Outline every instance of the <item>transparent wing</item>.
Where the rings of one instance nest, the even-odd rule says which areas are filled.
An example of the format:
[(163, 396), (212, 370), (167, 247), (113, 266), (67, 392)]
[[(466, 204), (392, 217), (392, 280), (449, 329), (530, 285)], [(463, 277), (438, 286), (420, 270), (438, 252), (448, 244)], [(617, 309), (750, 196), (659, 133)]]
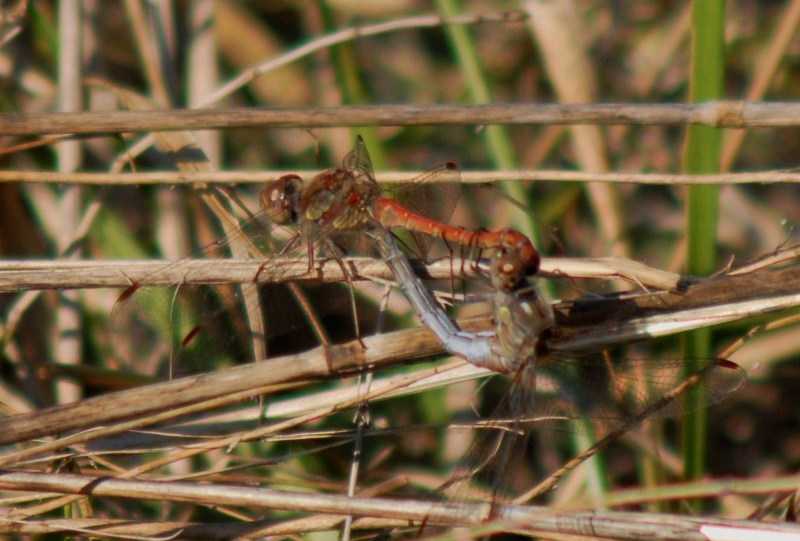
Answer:
[[(462, 189), (460, 172), (455, 163), (449, 162), (433, 168), (413, 179), (409, 182), (393, 188), (391, 192), (395, 199), (413, 213), (445, 226), (449, 226), (452, 215), (458, 203)], [(429, 254), (433, 238), (423, 225), (410, 232), (419, 250), (419, 257), (424, 258)]]
[[(745, 371), (734, 363), (723, 359), (701, 360), (682, 360), (627, 359), (614, 363), (602, 355), (592, 355), (583, 357), (539, 359), (535, 364), (526, 365), (514, 375), (509, 389), (486, 422), (481, 424), (474, 442), (443, 488), (450, 494), (469, 494), (466, 485), (481, 488), (483, 494), (490, 493), (494, 499), (507, 494), (514, 480), (508, 473), (516, 460), (522, 460), (526, 453), (528, 437), (533, 429), (546, 426), (568, 431), (591, 431), (599, 438), (623, 428), (629, 429), (645, 419), (675, 417), (687, 412), (691, 403), (696, 407), (704, 407), (717, 403), (742, 386), (746, 378)], [(690, 394), (695, 401), (684, 400)], [(573, 423), (576, 419), (590, 422)]]
[(374, 172), (370, 157), (365, 143), (361, 135), (357, 135), (353, 150), (346, 155), (343, 161), (344, 168), (357, 173), (362, 173), (374, 181)]

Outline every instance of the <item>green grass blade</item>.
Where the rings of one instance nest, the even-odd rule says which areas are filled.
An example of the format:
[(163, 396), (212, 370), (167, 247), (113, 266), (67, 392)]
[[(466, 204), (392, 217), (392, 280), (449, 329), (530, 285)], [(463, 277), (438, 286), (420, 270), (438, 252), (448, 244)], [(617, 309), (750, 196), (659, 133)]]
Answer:
[[(695, 103), (721, 97), (723, 89), (724, 49), (724, 24), (725, 0), (703, 0), (694, 2), (692, 9), (692, 52), (690, 101)], [(718, 197), (718, 186), (691, 186), (688, 191), (687, 210), (687, 247), (688, 273), (695, 275), (709, 275), (716, 268)], [(702, 126), (690, 126), (684, 157), (684, 171), (688, 173), (713, 173), (719, 171), (721, 132), (713, 128)], [(695, 405), (689, 404), (687, 410), (692, 412), (684, 419), (683, 440), (684, 474), (688, 480), (703, 475), (706, 461), (706, 412)], [(685, 355), (689, 358), (711, 357), (711, 333), (707, 330), (693, 331), (687, 335), (684, 348)], [(702, 400), (701, 396), (694, 395), (686, 400)]]

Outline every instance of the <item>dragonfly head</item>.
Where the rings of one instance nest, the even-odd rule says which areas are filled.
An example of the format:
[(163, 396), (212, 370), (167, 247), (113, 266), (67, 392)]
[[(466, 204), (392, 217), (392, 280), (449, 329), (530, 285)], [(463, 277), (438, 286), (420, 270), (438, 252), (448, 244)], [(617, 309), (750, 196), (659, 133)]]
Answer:
[(517, 252), (501, 249), (499, 249), (494, 252), (490, 265), (490, 276), (492, 287), (499, 290), (506, 291), (511, 291), (515, 289), (522, 283), (526, 276), (527, 272), (526, 266)]
[(302, 189), (302, 180), (298, 175), (292, 174), (281, 176), (277, 181), (269, 182), (259, 196), (259, 200), (262, 208), (273, 223), (282, 225), (296, 223), (298, 218), (298, 207), (299, 195)]
[(523, 275), (534, 275), (539, 271), (540, 257), (537, 251), (528, 237), (513, 229), (505, 229), (499, 232), (499, 241), (501, 257), (507, 257), (512, 256), (517, 258), (514, 264), (520, 267), (519, 272)]

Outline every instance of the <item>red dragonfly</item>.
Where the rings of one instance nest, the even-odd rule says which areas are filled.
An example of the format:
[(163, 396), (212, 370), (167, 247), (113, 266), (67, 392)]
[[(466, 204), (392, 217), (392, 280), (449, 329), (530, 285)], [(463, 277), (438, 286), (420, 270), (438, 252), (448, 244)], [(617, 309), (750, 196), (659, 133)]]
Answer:
[[(287, 175), (268, 185), (260, 196), (261, 205), (277, 223), (300, 223), (308, 235), (314, 230), (325, 228), (336, 230), (360, 230), (376, 223), (388, 228), (401, 228), (417, 234), (425, 235), (460, 245), (472, 252), (490, 251), (498, 249), (511, 250), (518, 254), (527, 274), (536, 274), (539, 266), (539, 255), (528, 238), (515, 230), (505, 229), (498, 231), (475, 231), (434, 220), (406, 207), (395, 199), (385, 197), (377, 182), (366, 146), (361, 136), (357, 136), (354, 149), (344, 158), (342, 167), (324, 172), (307, 182), (296, 175)], [(447, 162), (410, 181), (412, 185), (418, 186), (428, 183), (456, 184), (460, 182), (460, 175), (455, 163)]]

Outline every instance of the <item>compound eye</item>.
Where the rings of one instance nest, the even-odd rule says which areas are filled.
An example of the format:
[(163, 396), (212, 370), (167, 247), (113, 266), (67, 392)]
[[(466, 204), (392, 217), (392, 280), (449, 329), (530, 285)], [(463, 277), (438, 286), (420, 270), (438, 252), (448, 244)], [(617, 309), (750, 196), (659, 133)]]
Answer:
[(272, 222), (283, 225), (295, 222), (297, 217), (297, 206), (298, 196), (302, 187), (302, 179), (297, 175), (292, 174), (281, 177), (275, 181), (269, 182), (262, 191), (259, 197), (260, 205)]
[(529, 259), (527, 266), (524, 270), (524, 274), (527, 276), (531, 276), (535, 275), (539, 272), (540, 266), (540, 257), (538, 253), (534, 251), (532, 255)]

